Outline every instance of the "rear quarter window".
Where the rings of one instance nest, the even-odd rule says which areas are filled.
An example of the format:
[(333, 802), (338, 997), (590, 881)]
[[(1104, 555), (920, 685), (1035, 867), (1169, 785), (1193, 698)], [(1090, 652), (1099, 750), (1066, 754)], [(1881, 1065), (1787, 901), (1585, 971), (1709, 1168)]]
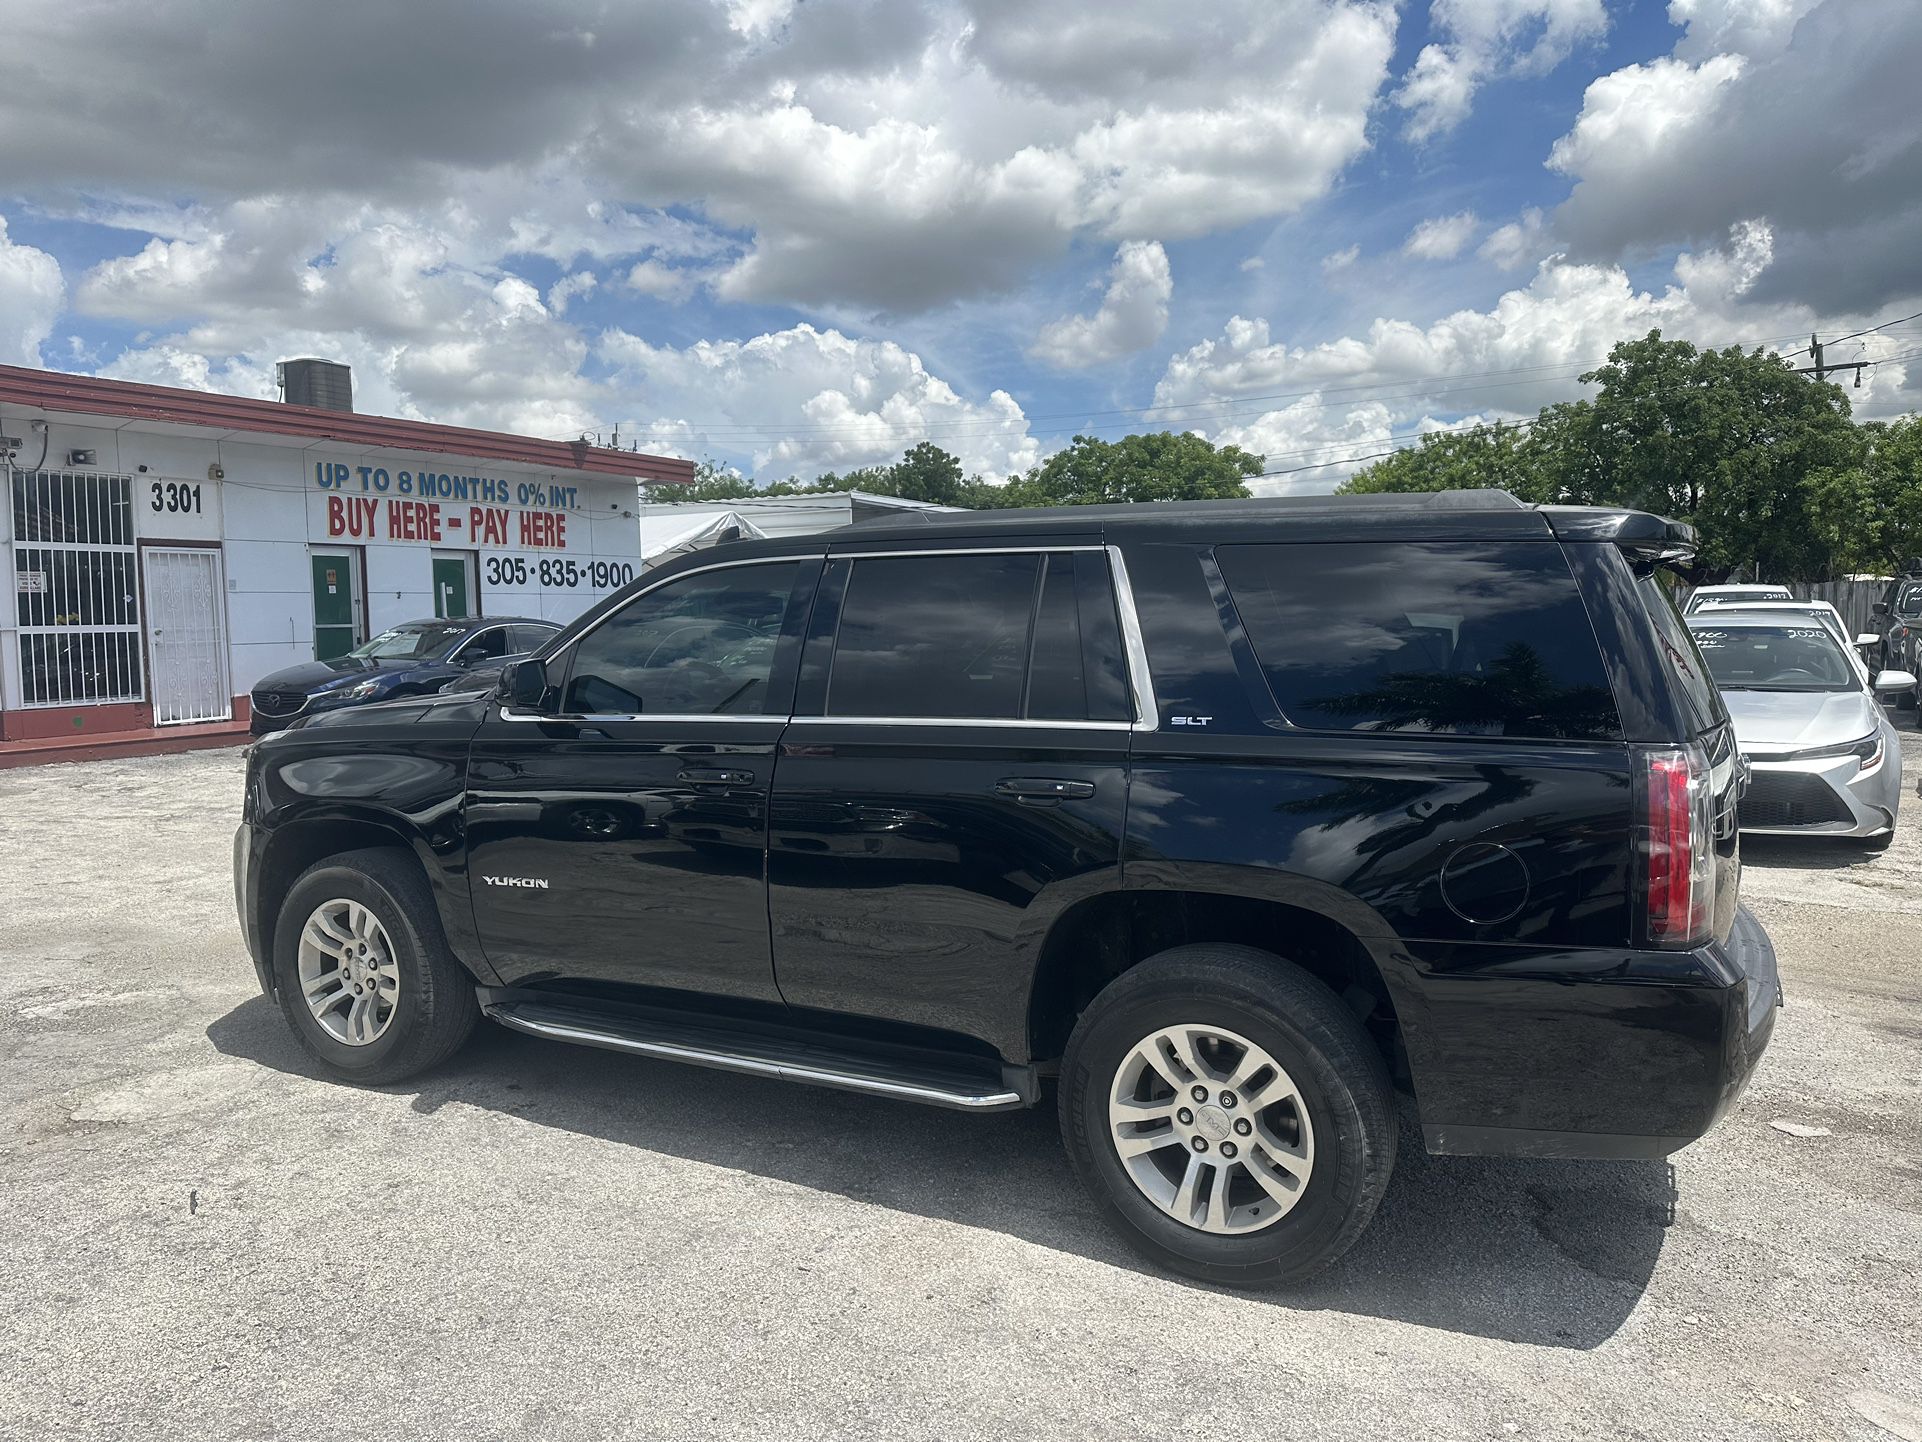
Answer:
[(1637, 576), (1637, 588), (1653, 625), (1664, 668), (1684, 708), (1690, 735), (1698, 735), (1721, 723), (1726, 716), (1713, 677), (1706, 666), (1694, 636), (1678, 612), (1665, 571), (1648, 569)]
[(1231, 545), (1218, 548), (1216, 558), (1276, 704), (1291, 725), (1312, 729), (1618, 741), (1623, 728), (1585, 607), (1560, 546), (1543, 543), (1405, 543)]

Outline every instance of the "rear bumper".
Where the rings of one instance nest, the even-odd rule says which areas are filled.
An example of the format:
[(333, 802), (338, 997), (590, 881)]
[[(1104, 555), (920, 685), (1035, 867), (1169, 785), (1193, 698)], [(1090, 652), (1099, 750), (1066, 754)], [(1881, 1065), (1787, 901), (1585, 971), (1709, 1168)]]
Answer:
[(1782, 996), (1774, 949), (1759, 921), (1739, 907), (1729, 940), (1689, 952), (1597, 951), (1538, 952), (1518, 947), (1409, 948), (1418, 969), (1412, 1009), (1397, 998), (1427, 1149), (1435, 1154), (1612, 1159), (1658, 1159), (1679, 1150), (1709, 1131), (1739, 1098), (1766, 1047)]

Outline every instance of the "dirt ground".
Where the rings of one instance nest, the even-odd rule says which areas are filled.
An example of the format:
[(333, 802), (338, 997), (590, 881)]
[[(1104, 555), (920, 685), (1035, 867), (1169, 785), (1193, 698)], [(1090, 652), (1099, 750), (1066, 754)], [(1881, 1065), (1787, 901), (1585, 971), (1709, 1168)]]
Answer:
[[(233, 915), (229, 861), (242, 761), (231, 751), (0, 772), (0, 1437), (578, 1438), (1553, 1437), (1922, 1439), (1922, 805), (1912, 793), (1895, 847), (1749, 841), (1745, 893), (1776, 939), (1788, 996), (1770, 1051), (1736, 1115), (1667, 1166), (1428, 1159), (1411, 1130), (1384, 1209), (1361, 1245), (1332, 1272), (1300, 1292), (1240, 1296), (1153, 1272), (1109, 1236), (1070, 1178), (1049, 1110), (979, 1118), (566, 1047), (487, 1028), (451, 1067), (411, 1086), (361, 1092), (315, 1078), (254, 982)], [(1922, 775), (1922, 737), (1906, 735), (1910, 778)]]

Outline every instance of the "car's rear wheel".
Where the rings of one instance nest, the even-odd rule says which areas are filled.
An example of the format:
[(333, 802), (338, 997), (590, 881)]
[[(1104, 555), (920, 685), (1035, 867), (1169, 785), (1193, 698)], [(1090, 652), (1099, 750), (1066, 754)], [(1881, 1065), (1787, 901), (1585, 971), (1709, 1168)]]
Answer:
[(1060, 1107), (1064, 1139), (1075, 1166), (1110, 1222), (1139, 1249), (1169, 1269), (1220, 1284), (1267, 1287), (1297, 1281), (1334, 1261), (1358, 1239), (1376, 1210), (1393, 1167), (1398, 1132), (1392, 1090), (1381, 1056), (1354, 1014), (1319, 981), (1269, 953), (1241, 946), (1197, 945), (1173, 949), (1141, 963), (1097, 996), (1076, 1026), (1063, 1061)]
[(282, 905), (274, 940), (275, 991), (282, 1010), (303, 1048), (335, 1078), (364, 1084), (382, 1084), (404, 1079), (441, 1063), (466, 1041), (479, 1015), (472, 980), (449, 951), (427, 883), (413, 855), (398, 848), (372, 848), (330, 857), (299, 876)]

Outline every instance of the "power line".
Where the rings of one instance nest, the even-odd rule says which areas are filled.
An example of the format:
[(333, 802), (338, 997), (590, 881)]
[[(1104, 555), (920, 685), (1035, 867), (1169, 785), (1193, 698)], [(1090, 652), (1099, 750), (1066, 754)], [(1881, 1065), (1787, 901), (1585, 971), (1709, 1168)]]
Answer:
[[(1817, 368), (1820, 368), (1820, 352), (1826, 346), (1839, 344), (1916, 320), (1922, 319), (1922, 311), (1911, 315), (1871, 326), (1829, 342), (1819, 342), (1812, 334), (1810, 345), (1784, 355), (1783, 359), (1791, 359), (1803, 354), (1810, 354), (1817, 360)], [(1845, 367), (1829, 367), (1829, 369), (1839, 369)]]
[[(1412, 448), (1407, 446), (1396, 446), (1387, 450), (1361, 455), (1343, 457), (1313, 464), (1257, 473), (1254, 479), (1303, 473), (1307, 471), (1387, 457)], [(1523, 429), (1537, 423), (1536, 419), (1524, 419), (1518, 421), (1493, 423), (1482, 421), (1460, 426), (1383, 437), (1384, 440), (1409, 439), (1419, 440), (1434, 435), (1461, 434), (1492, 425), (1493, 429)]]

